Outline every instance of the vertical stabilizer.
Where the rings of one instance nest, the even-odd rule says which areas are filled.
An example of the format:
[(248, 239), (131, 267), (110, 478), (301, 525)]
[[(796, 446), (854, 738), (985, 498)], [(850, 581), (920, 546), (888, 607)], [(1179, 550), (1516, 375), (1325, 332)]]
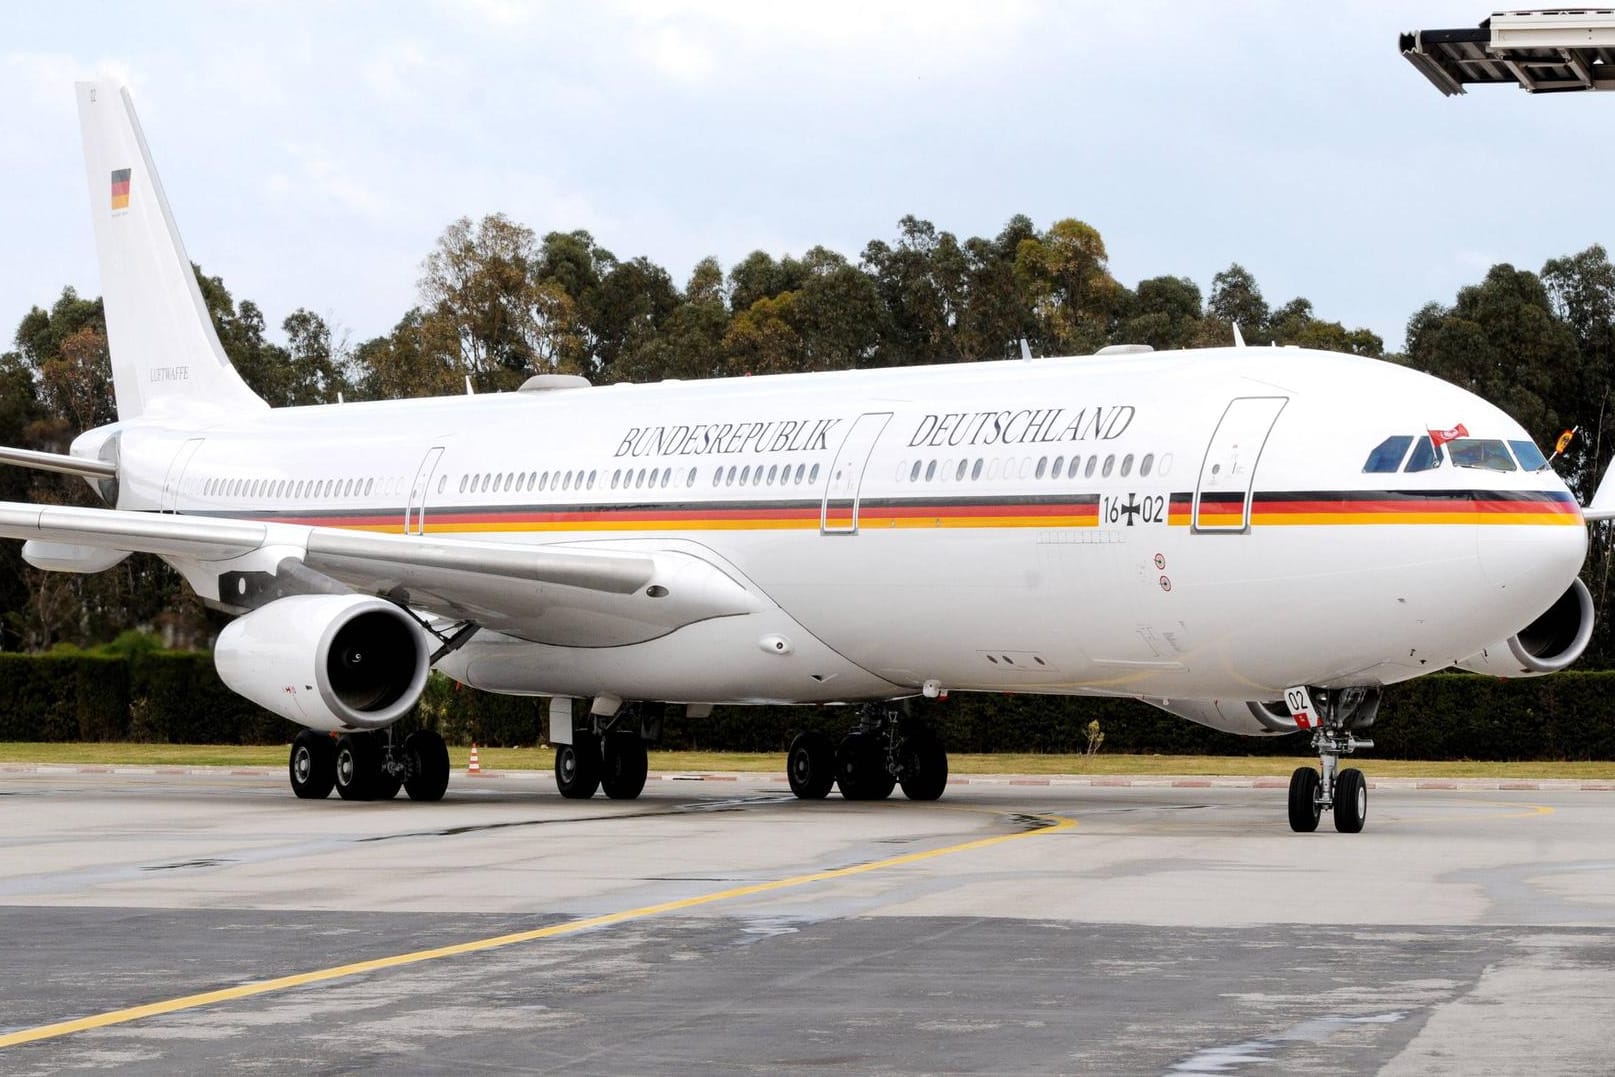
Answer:
[(118, 413), (125, 420), (144, 415), (184, 415), (208, 410), (235, 413), (268, 407), (244, 383), (227, 358), (212, 324), (126, 90), (111, 81), (77, 83), (77, 94)]

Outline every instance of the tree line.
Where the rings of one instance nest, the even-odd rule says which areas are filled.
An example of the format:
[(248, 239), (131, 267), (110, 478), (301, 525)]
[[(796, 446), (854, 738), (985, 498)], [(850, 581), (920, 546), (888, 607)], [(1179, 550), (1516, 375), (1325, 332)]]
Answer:
[[(1430, 302), (1409, 319), (1406, 353), (1387, 354), (1377, 334), (1320, 317), (1303, 296), (1271, 306), (1251, 273), (1236, 263), (1214, 276), (1207, 291), (1187, 276), (1155, 276), (1128, 287), (1114, 278), (1099, 230), (1070, 217), (1041, 230), (1026, 216), (1013, 216), (996, 236), (960, 238), (921, 218), (903, 216), (893, 237), (869, 241), (855, 260), (819, 245), (798, 256), (753, 252), (726, 270), (712, 257), (698, 262), (683, 285), (646, 256), (621, 259), (584, 230), (544, 234), (498, 214), (450, 223), (422, 261), (416, 302), (387, 334), (355, 343), (310, 309), (298, 308), (279, 322), (283, 341), (273, 340), (262, 308), (198, 269), (200, 290), (227, 354), (247, 383), (274, 406), (440, 395), (513, 390), (535, 373), (578, 373), (600, 383), (992, 360), (1018, 356), (1021, 340), (1037, 355), (1083, 355), (1117, 342), (1167, 349), (1228, 345), (1236, 325), (1250, 345), (1289, 344), (1388, 359), (1439, 375), (1500, 405), (1547, 447), (1565, 427), (1580, 426), (1583, 434), (1555, 464), (1578, 492), (1589, 493), (1615, 423), (1605, 407), (1615, 356), (1615, 271), (1601, 246), (1550, 261), (1537, 273), (1499, 264), (1448, 303)], [(40, 573), (22, 564), (17, 543), (0, 543), (0, 650), (103, 643), (135, 623), (180, 646), (205, 646), (217, 624), (162, 562), (137, 554), (109, 572), (87, 577)], [(0, 443), (63, 453), (75, 434), (115, 419), (103, 307), (66, 287), (51, 308), (28, 310), (0, 361)], [(0, 500), (92, 504), (86, 485), (59, 476), (0, 467)], [(1586, 571), (1602, 612), (1609, 561), (1601, 543)], [(1594, 644), (1600, 660), (1609, 655), (1609, 632), (1602, 626)]]

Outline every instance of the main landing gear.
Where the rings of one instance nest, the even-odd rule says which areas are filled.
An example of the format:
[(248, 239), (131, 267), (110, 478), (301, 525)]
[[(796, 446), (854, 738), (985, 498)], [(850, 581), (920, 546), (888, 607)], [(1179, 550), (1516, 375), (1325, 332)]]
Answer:
[(589, 799), (600, 789), (611, 799), (633, 800), (639, 797), (646, 783), (648, 771), (647, 741), (659, 738), (660, 718), (651, 716), (641, 706), (625, 705), (612, 717), (597, 717), (573, 731), (573, 743), (557, 745), (554, 768), (557, 787), (563, 797), (570, 799)]
[(835, 784), (847, 800), (885, 800), (899, 784), (908, 799), (926, 801), (940, 799), (947, 785), (948, 757), (937, 735), (927, 724), (906, 716), (898, 706), (875, 704), (864, 707), (859, 724), (835, 746), (821, 733), (805, 732), (792, 739), (787, 758), (787, 775), (793, 793), (800, 799), (824, 799)]
[(1339, 769), (1340, 757), (1361, 748), (1373, 748), (1373, 741), (1354, 737), (1354, 733), (1372, 727), (1380, 699), (1378, 688), (1350, 688), (1342, 689), (1310, 689), (1321, 723), (1314, 733), (1311, 744), (1320, 757), (1321, 769), (1299, 768), (1291, 776), (1288, 799), (1289, 824), (1294, 832), (1309, 833), (1317, 829), (1323, 811), (1332, 811), (1336, 831), (1343, 833), (1360, 833), (1365, 825), (1368, 798), (1366, 780), (1362, 771), (1355, 768)]
[(335, 788), (342, 799), (353, 801), (393, 799), (402, 788), (413, 801), (436, 801), (442, 799), (448, 783), (450, 768), (448, 752), (441, 735), (429, 730), (416, 731), (396, 745), (391, 729), (375, 732), (353, 731), (335, 739), (326, 733), (305, 729), (293, 739), (288, 766), (290, 782), (295, 795), (302, 799), (324, 799)]

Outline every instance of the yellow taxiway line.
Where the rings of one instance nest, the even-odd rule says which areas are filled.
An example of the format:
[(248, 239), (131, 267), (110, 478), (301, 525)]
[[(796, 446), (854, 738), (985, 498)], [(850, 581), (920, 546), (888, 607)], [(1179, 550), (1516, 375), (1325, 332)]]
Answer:
[(369, 973), (572, 934), (712, 904), (912, 864), (934, 858), (965, 853), (1029, 837), (1066, 831), (1076, 826), (1074, 819), (1040, 815), (1029, 817), (1046, 820), (1049, 825), (918, 852), (913, 852), (850, 866), (813, 872), (560, 923), (545, 927), (326, 968), (204, 992), (0, 1034), (0, 1048), (51, 1039), (91, 1030)]

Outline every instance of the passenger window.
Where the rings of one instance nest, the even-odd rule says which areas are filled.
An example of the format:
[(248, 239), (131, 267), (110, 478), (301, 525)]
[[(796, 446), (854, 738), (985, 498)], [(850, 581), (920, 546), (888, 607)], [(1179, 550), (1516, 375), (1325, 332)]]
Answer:
[(765, 472), (763, 467), (760, 463), (756, 468), (753, 477), (753, 485), (760, 485), (765, 477)]
[(723, 469), (721, 467), (714, 469), (713, 487), (718, 487), (721, 483), (723, 475)]
[(961, 459), (958, 464), (955, 477), (955, 481), (963, 481), (966, 476), (969, 462), (965, 459)]
[(562, 480), (562, 491), (570, 491), (572, 484), (573, 472), (569, 470), (564, 473)]
[(596, 483), (598, 475), (597, 470), (592, 470), (589, 472), (588, 483), (588, 489), (592, 490)]
[(1547, 460), (1535, 444), (1529, 440), (1511, 440), (1507, 443), (1512, 449), (1521, 469), (1525, 471), (1537, 471), (1546, 470), (1549, 465)]
[(801, 484), (804, 480), (806, 468), (806, 464), (799, 464), (796, 469), (794, 479), (794, 484)]
[(1413, 439), (1410, 435), (1395, 435), (1387, 438), (1371, 451), (1362, 469), (1363, 473), (1392, 473), (1397, 471)]
[(809, 475), (809, 482), (816, 482), (820, 473), (820, 465), (816, 463), (813, 466)]
[(1088, 458), (1084, 473), (1084, 478), (1092, 478), (1095, 471), (1099, 460), (1097, 455)]
[(1132, 469), (1134, 458), (1133, 454), (1126, 454), (1122, 461), (1120, 475), (1125, 478), (1129, 476)]
[(730, 486), (734, 485), (737, 473), (737, 466), (731, 465), (727, 470), (725, 481), (725, 486)]
[(933, 458), (927, 465), (925, 473), (926, 482), (933, 481), (935, 477), (937, 466), (937, 461)]
[(689, 471), (686, 482), (686, 487), (693, 487), (696, 481), (697, 475), (697, 469), (693, 467)]
[(766, 482), (771, 485), (775, 483), (777, 478), (778, 469), (778, 465), (771, 465), (768, 470)]
[(611, 489), (617, 489), (619, 485), (621, 477), (621, 468), (614, 471), (611, 481)]
[(1037, 463), (1035, 473), (1035, 478), (1042, 479), (1047, 469), (1048, 457), (1040, 457)]
[(979, 480), (982, 476), (984, 462), (982, 458), (977, 458), (972, 468), (971, 475), (972, 481)]
[(1454, 466), (1505, 472), (1516, 470), (1516, 465), (1501, 440), (1460, 438), (1448, 443)]
[(912, 465), (909, 476), (909, 481), (917, 481), (921, 470), (921, 461), (915, 460)]
[(750, 465), (745, 465), (742, 469), (739, 476), (739, 484), (743, 486), (747, 484), (750, 476)]
[(1115, 456), (1112, 454), (1106, 456), (1102, 470), (1102, 477), (1108, 477), (1111, 475), (1115, 461)]
[(1064, 456), (1057, 456), (1054, 461), (1051, 472), (1051, 478), (1056, 479), (1061, 478), (1064, 464)]
[(1140, 462), (1139, 471), (1140, 478), (1148, 477), (1152, 469), (1154, 458), (1153, 454), (1146, 454)]

